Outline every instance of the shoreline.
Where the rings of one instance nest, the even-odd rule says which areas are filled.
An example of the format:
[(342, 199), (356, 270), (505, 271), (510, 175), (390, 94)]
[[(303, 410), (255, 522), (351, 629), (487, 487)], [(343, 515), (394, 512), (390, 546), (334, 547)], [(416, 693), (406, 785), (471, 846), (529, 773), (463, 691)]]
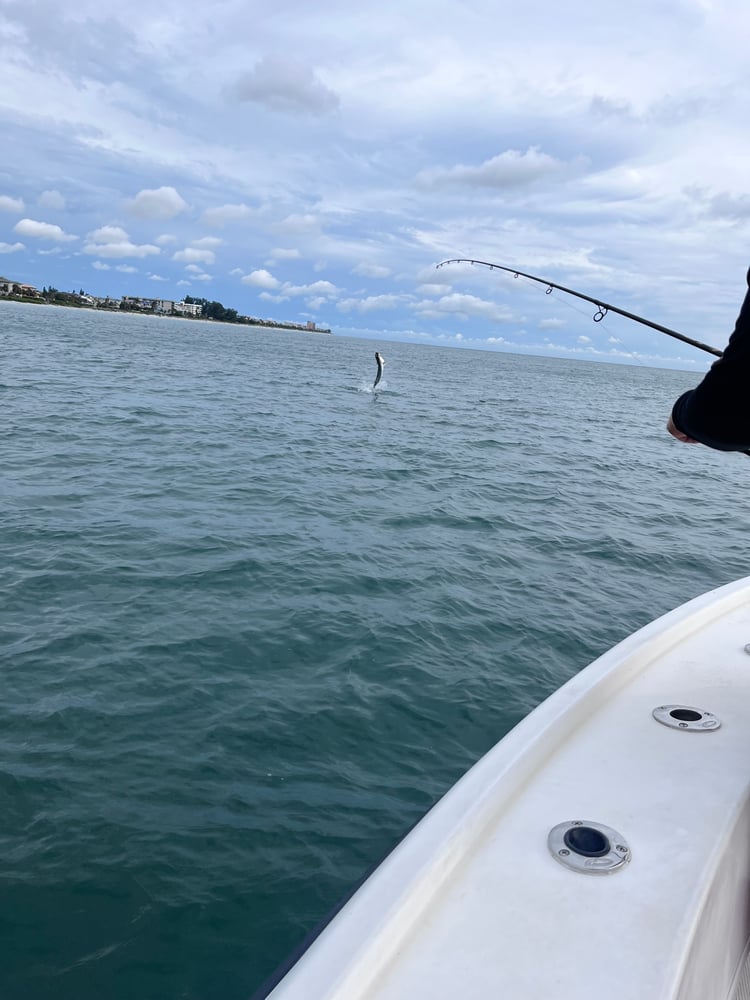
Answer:
[(43, 299), (8, 296), (0, 296), (0, 302), (12, 302), (16, 304), (35, 306), (47, 306), (94, 314), (128, 315), (150, 319), (186, 321), (192, 323), (214, 323), (226, 327), (241, 327), (255, 329), (265, 329), (327, 335), (333, 335), (331, 328), (311, 328), (302, 325), (282, 322), (278, 324), (265, 320), (253, 322), (236, 322), (208, 317), (149, 312), (144, 310), (116, 309), (100, 308), (87, 305), (78, 305), (62, 302), (50, 302)]

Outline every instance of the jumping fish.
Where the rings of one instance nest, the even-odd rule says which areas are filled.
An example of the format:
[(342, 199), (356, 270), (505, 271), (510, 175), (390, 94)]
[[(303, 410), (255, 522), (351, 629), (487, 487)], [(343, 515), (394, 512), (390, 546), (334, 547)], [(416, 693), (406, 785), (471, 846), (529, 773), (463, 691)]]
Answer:
[(383, 367), (385, 363), (384, 359), (379, 352), (375, 352), (375, 356), (377, 363), (378, 367), (377, 372), (373, 386), (373, 390), (377, 386), (381, 379), (383, 372)]

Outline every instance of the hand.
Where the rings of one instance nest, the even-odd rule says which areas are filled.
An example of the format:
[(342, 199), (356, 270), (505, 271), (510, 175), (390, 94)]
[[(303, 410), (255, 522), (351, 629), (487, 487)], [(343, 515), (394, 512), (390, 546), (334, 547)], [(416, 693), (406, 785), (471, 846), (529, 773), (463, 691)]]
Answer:
[(685, 443), (699, 443), (694, 439), (685, 434), (676, 427), (670, 414), (666, 427), (669, 433), (678, 440)]

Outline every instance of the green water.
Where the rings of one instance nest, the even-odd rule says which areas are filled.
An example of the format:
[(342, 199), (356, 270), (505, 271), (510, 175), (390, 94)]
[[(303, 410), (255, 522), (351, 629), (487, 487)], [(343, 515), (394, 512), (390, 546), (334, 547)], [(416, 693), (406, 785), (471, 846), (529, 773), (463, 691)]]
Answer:
[[(123, 316), (0, 303), (2, 429), (0, 433), (0, 670), (0, 997), (4, 1000), (245, 999), (344, 893), (474, 761), (543, 698), (612, 643), (688, 598), (750, 572), (746, 542), (748, 459), (678, 445), (662, 431), (671, 402), (695, 377), (679, 373)], [(376, 348), (386, 356), (385, 380), (373, 395)]]

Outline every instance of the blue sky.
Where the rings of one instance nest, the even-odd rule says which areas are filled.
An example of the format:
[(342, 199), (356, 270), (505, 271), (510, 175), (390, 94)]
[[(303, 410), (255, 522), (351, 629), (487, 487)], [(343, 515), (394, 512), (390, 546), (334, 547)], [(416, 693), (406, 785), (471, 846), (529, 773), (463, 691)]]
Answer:
[(599, 0), (554, 0), (344, 3), (161, 0), (154, 2), (0, 0), (0, 274), (16, 280), (103, 295), (204, 296), (251, 315), (294, 321), (315, 320), (345, 335), (604, 360), (621, 360), (706, 370), (711, 357), (620, 318), (593, 325), (589, 306), (480, 268), (434, 266), (443, 258), (468, 256), (509, 264), (583, 291), (719, 347), (724, 346), (743, 297), (748, 256), (750, 133), (750, 6), (740, 0)]

